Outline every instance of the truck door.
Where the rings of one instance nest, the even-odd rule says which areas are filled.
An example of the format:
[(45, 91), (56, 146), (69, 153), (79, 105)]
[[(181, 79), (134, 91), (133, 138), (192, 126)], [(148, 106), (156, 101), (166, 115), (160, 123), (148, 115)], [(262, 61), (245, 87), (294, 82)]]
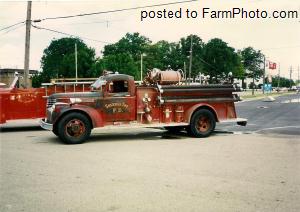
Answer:
[(136, 120), (136, 97), (135, 92), (129, 92), (133, 89), (129, 89), (129, 86), (131, 86), (128, 81), (124, 80), (117, 80), (113, 81), (107, 82), (104, 93), (103, 106), (103, 113), (105, 122), (114, 122), (131, 121)]

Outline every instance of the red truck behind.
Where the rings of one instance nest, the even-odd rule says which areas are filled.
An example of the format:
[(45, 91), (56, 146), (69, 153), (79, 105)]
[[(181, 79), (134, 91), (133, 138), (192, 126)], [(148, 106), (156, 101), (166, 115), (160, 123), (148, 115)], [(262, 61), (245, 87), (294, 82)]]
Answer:
[(19, 80), (18, 76), (16, 75), (12, 83), (8, 88), (0, 87), (0, 124), (3, 124), (10, 120), (27, 119), (31, 119), (46, 118), (46, 109), (47, 97), (52, 94), (57, 93), (61, 93), (85, 91), (90, 91), (90, 85), (94, 81), (76, 82), (63, 82), (47, 83), (43, 83), (43, 87), (39, 88), (19, 88), (18, 84)]

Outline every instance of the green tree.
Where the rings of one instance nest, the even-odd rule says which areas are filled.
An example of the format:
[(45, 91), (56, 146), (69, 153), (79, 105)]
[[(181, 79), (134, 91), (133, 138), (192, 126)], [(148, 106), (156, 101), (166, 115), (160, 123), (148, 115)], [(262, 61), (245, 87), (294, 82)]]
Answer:
[(152, 45), (149, 45), (146, 51), (147, 56), (145, 58), (145, 67), (149, 69), (156, 68), (163, 70), (169, 66), (175, 70), (182, 69), (183, 71), (184, 66), (184, 62), (186, 63), (186, 67), (188, 70), (190, 53), (191, 37), (193, 41), (193, 50), (192, 71), (191, 76), (194, 77), (198, 75), (202, 70), (202, 63), (201, 59), (203, 52), (203, 48), (204, 44), (200, 37), (196, 35), (190, 35), (186, 37), (181, 38), (179, 42), (170, 42), (162, 40)]
[(212, 39), (204, 46), (203, 57), (204, 73), (210, 76), (210, 82), (217, 83), (221, 80), (228, 79), (230, 72), (234, 78), (241, 78), (243, 75), (243, 70), (240, 56), (236, 53), (234, 48), (228, 46), (227, 43), (217, 38)]
[(43, 82), (48, 82), (49, 80), (50, 79), (43, 74), (41, 73), (37, 73), (39, 74), (34, 74), (32, 77), (32, 87), (36, 88), (40, 87)]
[(145, 54), (151, 42), (149, 39), (144, 36), (142, 36), (138, 33), (127, 33), (124, 37), (114, 44), (106, 45), (103, 52), (103, 57), (104, 58), (100, 59), (103, 69), (107, 69), (113, 71), (117, 71), (121, 73), (127, 74), (135, 77), (136, 80), (140, 78), (139, 74), (140, 60), (141, 54)]
[(132, 76), (136, 79), (139, 79), (138, 65), (136, 63), (133, 59), (131, 54), (125, 53), (117, 53), (119, 54), (112, 55), (108, 55), (104, 57), (98, 61), (101, 65), (99, 66), (103, 69), (101, 71), (105, 69), (108, 70), (112, 71), (116, 71), (122, 74), (127, 74)]
[(278, 77), (272, 77), (272, 87), (276, 87), (278, 86), (278, 82), (279, 80), (279, 87), (285, 87), (290, 88), (288, 87), (292, 86), (296, 85), (294, 81), (283, 77), (281, 77), (278, 79)]
[(180, 54), (180, 47), (178, 43), (170, 43), (166, 41), (163, 40), (151, 45), (150, 44), (146, 50), (146, 57), (145, 55), (144, 60), (145, 68), (147, 69), (158, 68), (162, 70), (166, 69), (169, 65), (171, 68), (176, 70), (177, 69), (182, 68), (183, 64), (182, 56)]
[(75, 77), (75, 42), (77, 45), (77, 54), (78, 62), (77, 60), (78, 77), (90, 77), (94, 75), (93, 70), (93, 66), (95, 62), (95, 53), (94, 49), (90, 48), (81, 40), (77, 38), (60, 38), (62, 39), (52, 40), (50, 44), (44, 51), (41, 61), (41, 65), (42, 71), (40, 74), (33, 77), (33, 85), (39, 87), (41, 82), (49, 82), (50, 78), (71, 77)]
[(142, 53), (145, 53), (147, 46), (151, 44), (151, 41), (147, 38), (145, 36), (141, 36), (139, 33), (135, 33), (131, 34), (132, 33), (128, 33), (116, 43), (114, 44), (106, 45), (104, 48), (103, 55), (104, 57), (110, 55), (122, 54), (126, 53), (131, 55), (135, 61), (138, 61)]
[[(242, 58), (244, 68), (245, 68), (247, 76), (253, 79), (253, 84), (255, 80), (260, 78), (263, 74), (263, 69), (261, 66), (263, 62), (264, 56), (259, 50), (256, 50), (251, 47), (246, 47), (248, 48), (244, 48), (240, 53)], [(252, 91), (252, 95), (254, 95), (254, 86), (253, 86)]]
[(192, 66), (191, 77), (196, 77), (199, 73), (203, 73), (203, 55), (204, 45), (205, 45), (201, 38), (196, 35), (190, 35), (184, 38), (181, 38), (179, 43), (180, 47), (180, 51), (181, 57), (180, 56), (181, 62), (181, 67), (183, 67), (183, 62), (187, 63), (186, 64), (187, 72), (188, 74), (189, 60), (190, 54), (191, 42), (192, 40)]

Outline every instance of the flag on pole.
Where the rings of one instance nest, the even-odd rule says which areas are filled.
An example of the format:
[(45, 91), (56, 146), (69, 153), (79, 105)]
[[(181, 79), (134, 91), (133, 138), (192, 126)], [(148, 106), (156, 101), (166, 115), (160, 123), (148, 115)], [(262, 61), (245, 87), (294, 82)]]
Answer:
[(276, 69), (276, 63), (269, 61), (269, 65), (268, 63), (269, 69)]

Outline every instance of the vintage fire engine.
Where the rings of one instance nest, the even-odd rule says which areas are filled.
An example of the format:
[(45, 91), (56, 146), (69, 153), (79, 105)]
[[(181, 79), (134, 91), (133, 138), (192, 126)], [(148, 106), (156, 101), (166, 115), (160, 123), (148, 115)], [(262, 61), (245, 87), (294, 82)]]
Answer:
[(161, 71), (153, 69), (144, 80), (142, 85), (136, 85), (133, 77), (122, 74), (108, 74), (100, 77), (93, 83), (91, 92), (73, 93), (59, 93), (51, 95), (48, 99), (47, 110), (47, 118), (41, 121), (41, 125), (44, 129), (51, 130), (64, 142), (68, 144), (78, 144), (87, 140), (91, 133), (91, 129), (100, 127), (107, 128), (134, 127), (164, 127), (171, 131), (179, 131), (185, 128), (189, 134), (195, 137), (206, 137), (210, 135), (215, 128), (216, 122), (236, 122), (237, 124), (245, 126), (248, 120), (237, 118), (234, 102), (239, 101), (239, 97), (232, 92), (240, 91), (240, 88), (228, 84), (220, 85), (184, 85), (181, 81), (181, 76), (179, 72), (171, 70)]
[(41, 88), (19, 88), (19, 77), (17, 73), (11, 85), (8, 88), (0, 87), (0, 124), (3, 124), (10, 120), (29, 119), (46, 118), (46, 109), (47, 97), (53, 93), (72, 92), (77, 92), (90, 91), (90, 86), (94, 81), (65, 82), (61, 82), (43, 83)]

